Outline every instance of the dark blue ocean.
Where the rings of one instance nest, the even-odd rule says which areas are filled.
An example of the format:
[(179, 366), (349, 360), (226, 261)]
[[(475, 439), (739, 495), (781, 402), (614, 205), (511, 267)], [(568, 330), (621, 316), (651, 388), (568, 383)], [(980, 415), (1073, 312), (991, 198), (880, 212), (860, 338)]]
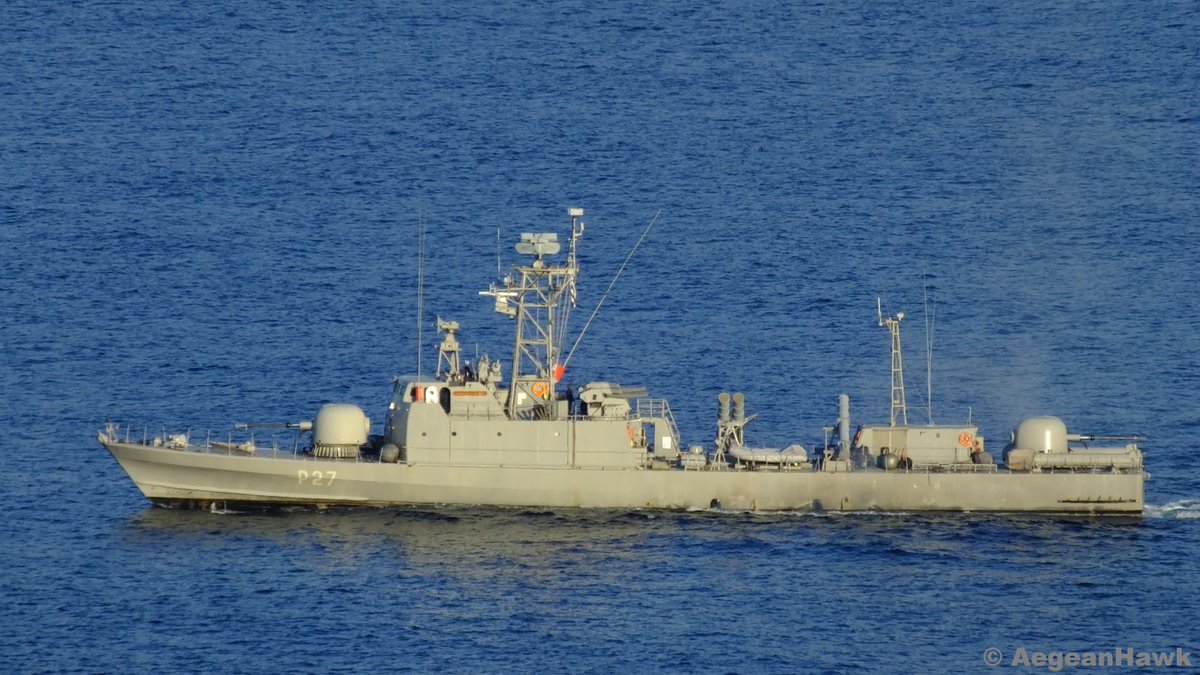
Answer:
[[(0, 646), (6, 673), (418, 672), (709, 673), (1048, 671), (1013, 661), (1021, 653), (1200, 650), (1200, 62), (1200, 6), (1193, 2), (558, 2), (4, 2), (0, 12), (0, 495)], [(567, 206), (587, 209), (573, 340), (641, 233), (652, 226), (571, 359), (565, 380), (637, 383), (670, 400), (686, 443), (712, 443), (718, 392), (741, 391), (758, 419), (746, 432), (755, 445), (815, 444), (847, 392), (857, 421), (888, 419), (889, 335), (876, 324), (876, 298), (908, 316), (903, 323), (910, 421), (978, 421), (995, 455), (1024, 416), (1058, 414), (1076, 433), (1141, 434), (1151, 477), (1142, 521), (1042, 517), (619, 512), (449, 507), (254, 515), (154, 509), (94, 439), (106, 419), (196, 435), (234, 422), (308, 420), (325, 401), (358, 403), (380, 424), (392, 376), (417, 372), (418, 232), (426, 231), (422, 368), (435, 364), (435, 317), (460, 321), (463, 351), (509, 358), (512, 324), (476, 294), (497, 277), (497, 232), (505, 267), (521, 231), (567, 231)], [(998, 669), (983, 662), (989, 647), (1004, 655)]]

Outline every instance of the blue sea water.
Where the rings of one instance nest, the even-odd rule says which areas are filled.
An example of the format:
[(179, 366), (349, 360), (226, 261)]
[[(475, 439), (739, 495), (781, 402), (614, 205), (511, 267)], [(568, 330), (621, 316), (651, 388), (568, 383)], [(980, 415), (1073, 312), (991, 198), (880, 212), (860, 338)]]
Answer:
[[(1200, 8), (1191, 2), (902, 2), (312, 3), (9, 2), (0, 7), (0, 450), (4, 460), (0, 637), (7, 672), (979, 672), (986, 648), (1001, 649), (1005, 672), (1019, 651), (1200, 650), (1200, 486), (1193, 447), (1200, 427)], [(512, 327), (475, 294), (496, 276), (498, 231), (505, 262), (520, 231), (566, 230), (566, 206), (587, 208), (576, 332), (647, 225), (654, 224), (581, 342), (566, 377), (643, 384), (670, 400), (687, 443), (710, 441), (719, 391), (742, 391), (759, 419), (746, 432), (761, 445), (817, 441), (845, 391), (859, 420), (888, 416), (888, 334), (874, 323), (876, 297), (903, 312), (912, 420), (978, 421), (994, 453), (1023, 416), (1056, 413), (1079, 433), (1145, 434), (1148, 514), (1140, 522), (1032, 517), (613, 512), (440, 508), (246, 515), (152, 509), (94, 439), (105, 418), (178, 430), (226, 429), (231, 421), (307, 419), (325, 401), (355, 402), (379, 418), (392, 375), (417, 371), (417, 233), (427, 232), (423, 368), (433, 364), (434, 316), (461, 321), (464, 349), (506, 358)], [(924, 365), (932, 342), (932, 402)]]

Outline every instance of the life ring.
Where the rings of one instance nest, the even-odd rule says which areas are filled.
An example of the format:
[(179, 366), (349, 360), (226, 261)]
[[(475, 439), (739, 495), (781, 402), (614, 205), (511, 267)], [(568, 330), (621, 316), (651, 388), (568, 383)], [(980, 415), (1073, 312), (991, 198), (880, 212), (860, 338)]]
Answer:
[(966, 447), (970, 447), (972, 440), (972, 435), (966, 432), (962, 432), (958, 438), (958, 442), (961, 446)]
[(531, 386), (531, 391), (534, 396), (540, 398), (545, 398), (549, 390), (548, 386), (543, 382), (536, 382)]

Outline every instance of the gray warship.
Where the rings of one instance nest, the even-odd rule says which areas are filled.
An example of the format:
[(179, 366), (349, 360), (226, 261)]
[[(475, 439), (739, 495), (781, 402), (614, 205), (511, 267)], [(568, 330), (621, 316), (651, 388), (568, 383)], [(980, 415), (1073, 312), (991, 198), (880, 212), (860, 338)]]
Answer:
[(1015, 428), (999, 463), (993, 460), (976, 425), (908, 424), (900, 338), (901, 314), (875, 317), (891, 336), (891, 416), (887, 423), (852, 425), (848, 396), (837, 397), (837, 424), (823, 429), (824, 441), (811, 449), (798, 444), (779, 449), (748, 447), (745, 431), (751, 420), (743, 394), (719, 393), (716, 402), (716, 433), (709, 445), (684, 443), (667, 401), (651, 397), (646, 389), (599, 381), (572, 388), (561, 387), (564, 336), (579, 273), (576, 251), (584, 230), (582, 209), (571, 208), (565, 259), (556, 263), (564, 245), (554, 233), (522, 233), (515, 250), (522, 256), (509, 275), (479, 294), (490, 298), (496, 312), (516, 322), (507, 379), (501, 361), (483, 357), (473, 366), (462, 361), (457, 322), (439, 320), (438, 365), (434, 376), (397, 378), (377, 435), (362, 408), (344, 403), (323, 405), (312, 420), (277, 424), (296, 433), (291, 447), (259, 447), (254, 440), (255, 425), (240, 424), (200, 439), (192, 433), (148, 435), (109, 421), (97, 437), (145, 496), (157, 505), (215, 509), (455, 504), (524, 507), (765, 511), (1006, 512), (1140, 516), (1143, 512), (1145, 471), (1138, 438), (1069, 433), (1061, 419), (1045, 416), (1024, 420)]

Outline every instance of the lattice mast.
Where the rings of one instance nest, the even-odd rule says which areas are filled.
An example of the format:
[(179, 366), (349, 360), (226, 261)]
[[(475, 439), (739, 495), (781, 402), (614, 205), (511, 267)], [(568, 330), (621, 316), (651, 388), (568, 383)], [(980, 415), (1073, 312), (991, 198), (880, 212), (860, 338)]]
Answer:
[(894, 317), (889, 313), (886, 317), (882, 312), (882, 306), (881, 299), (877, 299), (877, 313), (879, 325), (888, 329), (891, 337), (891, 394), (890, 425), (896, 427), (898, 418), (904, 427), (908, 425), (907, 420), (900, 335), (900, 324), (904, 317), (904, 313), (900, 312)]
[(578, 268), (576, 255), (577, 241), (584, 233), (583, 209), (573, 208), (567, 211), (573, 222), (566, 263), (556, 265), (546, 259), (562, 251), (555, 233), (522, 233), (515, 250), (520, 254), (534, 258), (527, 264), (516, 264), (501, 286), (494, 285), (480, 294), (495, 297), (495, 311), (514, 318), (516, 322), (511, 376), (506, 407), (509, 417), (513, 419), (523, 416), (547, 416), (553, 412), (552, 402), (556, 382), (562, 377), (560, 357), (570, 311), (575, 305)]

